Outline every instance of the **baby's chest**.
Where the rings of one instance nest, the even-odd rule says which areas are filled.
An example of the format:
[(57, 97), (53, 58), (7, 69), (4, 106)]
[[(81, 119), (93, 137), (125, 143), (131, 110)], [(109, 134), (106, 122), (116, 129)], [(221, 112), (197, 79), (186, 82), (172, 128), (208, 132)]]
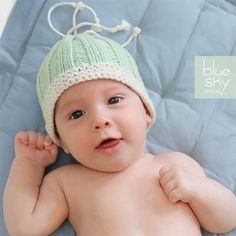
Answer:
[[(189, 221), (188, 217), (192, 218), (194, 223), (190, 228), (197, 225), (193, 213), (187, 204), (182, 203), (174, 204), (169, 202), (160, 186), (157, 171), (150, 169), (142, 173), (141, 171), (126, 174), (116, 175), (102, 175), (96, 174), (82, 175), (68, 179), (68, 183), (65, 192), (69, 208), (69, 220), (77, 231), (86, 235), (94, 235), (94, 232), (101, 232), (101, 235), (112, 235), (107, 232), (117, 232), (117, 235), (164, 235), (163, 232), (167, 230), (164, 226), (170, 222), (174, 223), (180, 229), (182, 224), (184, 230)], [(170, 232), (166, 235), (174, 235)], [(179, 235), (183, 235), (181, 230)], [(176, 230), (171, 228), (171, 231)]]
[(135, 218), (147, 214), (149, 217), (161, 210), (165, 204), (169, 204), (160, 186), (157, 175), (148, 173), (147, 175), (142, 175), (140, 174), (113, 176), (106, 175), (93, 178), (88, 177), (86, 181), (73, 185), (73, 190), (69, 196), (69, 204), (71, 213), (82, 215), (80, 217), (96, 218), (96, 220), (108, 221), (112, 219), (115, 220)]

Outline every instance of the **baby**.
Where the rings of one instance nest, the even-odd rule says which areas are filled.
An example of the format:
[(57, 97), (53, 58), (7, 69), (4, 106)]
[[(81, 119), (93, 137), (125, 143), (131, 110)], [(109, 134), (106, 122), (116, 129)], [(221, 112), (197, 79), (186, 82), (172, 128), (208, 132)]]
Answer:
[[(12, 164), (4, 195), (4, 214), (6, 225), (10, 235), (23, 236), (44, 236), (53, 233), (67, 218), (79, 236), (201, 236), (200, 225), (208, 231), (221, 233), (229, 231), (236, 227), (236, 198), (233, 193), (222, 185), (207, 177), (200, 166), (190, 157), (182, 153), (173, 152), (161, 154), (157, 156), (145, 152), (146, 133), (155, 120), (155, 111), (142, 82), (136, 65), (130, 54), (120, 45), (108, 38), (87, 33), (67, 35), (55, 45), (45, 59), (40, 69), (37, 81), (37, 92), (45, 120), (48, 136), (31, 131), (18, 133), (15, 138), (15, 158)], [(45, 168), (57, 160), (57, 146), (63, 148), (65, 152), (72, 155), (79, 163), (66, 165), (55, 170), (44, 176)]]

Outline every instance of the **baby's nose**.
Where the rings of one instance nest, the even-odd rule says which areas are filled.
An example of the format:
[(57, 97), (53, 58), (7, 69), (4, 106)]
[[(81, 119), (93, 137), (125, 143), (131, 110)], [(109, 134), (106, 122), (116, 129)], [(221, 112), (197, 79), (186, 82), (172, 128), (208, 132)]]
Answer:
[(93, 125), (93, 129), (94, 131), (98, 131), (102, 129), (109, 128), (111, 126), (112, 122), (110, 119), (110, 118), (107, 117), (102, 115), (97, 115), (95, 119), (94, 120)]
[(111, 122), (107, 121), (106, 122), (99, 124), (95, 125), (94, 128), (95, 130), (99, 130), (104, 128), (109, 127), (110, 123)]

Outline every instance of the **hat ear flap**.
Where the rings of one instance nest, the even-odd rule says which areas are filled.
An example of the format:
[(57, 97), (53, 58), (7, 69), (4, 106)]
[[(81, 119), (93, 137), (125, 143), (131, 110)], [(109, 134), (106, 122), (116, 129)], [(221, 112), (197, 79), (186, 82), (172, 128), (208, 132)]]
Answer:
[(153, 120), (149, 114), (147, 112), (146, 117), (147, 125), (148, 129), (152, 124)]

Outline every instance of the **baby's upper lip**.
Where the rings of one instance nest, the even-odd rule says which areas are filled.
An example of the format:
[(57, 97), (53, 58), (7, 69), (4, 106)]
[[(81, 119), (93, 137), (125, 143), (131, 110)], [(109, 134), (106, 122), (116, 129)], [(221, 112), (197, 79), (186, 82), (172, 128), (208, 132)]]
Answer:
[(95, 147), (95, 149), (99, 148), (99, 147), (104, 141), (109, 140), (122, 140), (122, 138), (114, 137), (106, 137), (101, 139), (100, 139)]

